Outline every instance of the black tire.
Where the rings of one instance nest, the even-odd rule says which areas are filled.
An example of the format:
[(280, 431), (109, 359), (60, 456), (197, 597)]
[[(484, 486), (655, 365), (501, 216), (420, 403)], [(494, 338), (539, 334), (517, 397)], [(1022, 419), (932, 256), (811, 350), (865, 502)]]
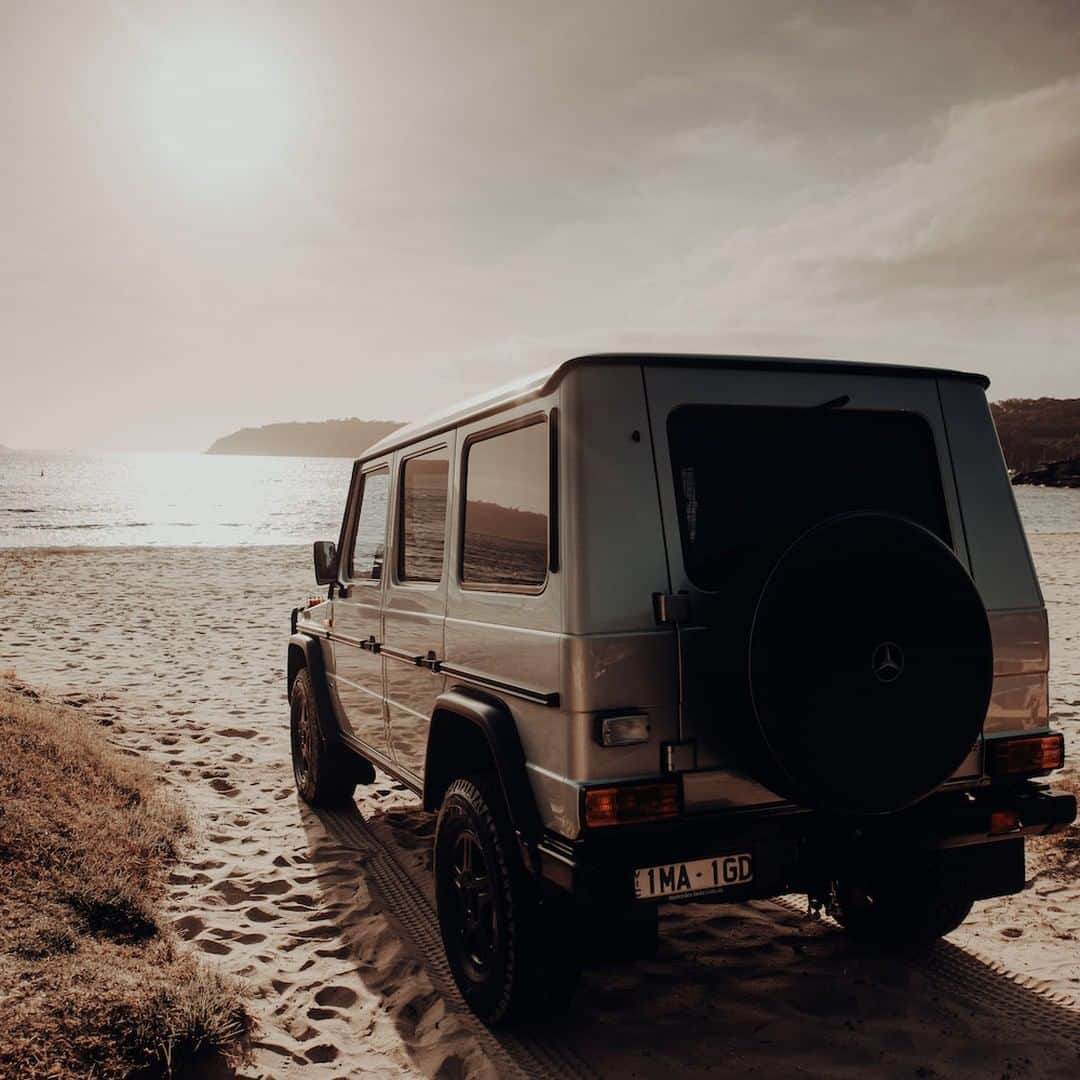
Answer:
[(438, 817), (434, 853), (434, 872), (438, 915), (444, 947), (454, 979), (469, 1007), (490, 1026), (547, 1014), (564, 1009), (575, 992), (579, 975), (573, 913), (568, 898), (543, 894), (524, 867), (496, 780), (489, 775), (454, 781), (446, 792)]
[(901, 864), (900, 868), (872, 875), (865, 881), (842, 881), (837, 884), (837, 920), (852, 939), (862, 942), (890, 946), (923, 946), (931, 944), (960, 926), (971, 910), (973, 901), (958, 882), (947, 880), (921, 864)]
[(348, 805), (352, 800), (357, 780), (351, 753), (343, 747), (331, 747), (325, 736), (314, 690), (308, 670), (303, 667), (295, 677), (290, 694), (290, 724), (293, 773), (298, 792), (303, 800), (313, 806), (332, 808)]

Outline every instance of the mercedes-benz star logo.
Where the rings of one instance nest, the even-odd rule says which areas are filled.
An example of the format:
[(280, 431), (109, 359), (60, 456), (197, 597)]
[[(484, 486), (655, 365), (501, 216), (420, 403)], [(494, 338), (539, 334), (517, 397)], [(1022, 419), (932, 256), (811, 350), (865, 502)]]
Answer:
[(875, 677), (882, 683), (891, 683), (900, 677), (904, 669), (904, 654), (896, 642), (886, 641), (878, 645), (874, 650), (871, 662), (871, 669)]

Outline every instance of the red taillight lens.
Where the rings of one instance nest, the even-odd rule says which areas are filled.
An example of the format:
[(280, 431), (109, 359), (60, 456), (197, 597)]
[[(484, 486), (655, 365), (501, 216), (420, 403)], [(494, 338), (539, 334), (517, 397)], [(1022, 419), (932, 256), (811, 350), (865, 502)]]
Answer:
[(987, 740), (988, 770), (991, 776), (1035, 775), (1049, 772), (1062, 767), (1064, 760), (1064, 739), (1061, 733), (1046, 735)]
[(633, 822), (655, 821), (677, 816), (680, 809), (680, 786), (677, 780), (654, 783), (639, 784), (588, 789), (585, 794), (585, 822), (588, 827), (601, 827)]

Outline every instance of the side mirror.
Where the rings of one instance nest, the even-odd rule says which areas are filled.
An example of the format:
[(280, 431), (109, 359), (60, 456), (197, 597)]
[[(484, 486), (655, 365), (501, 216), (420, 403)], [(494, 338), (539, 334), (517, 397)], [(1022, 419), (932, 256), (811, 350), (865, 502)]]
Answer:
[(338, 574), (338, 555), (335, 543), (330, 541), (320, 541), (314, 543), (313, 550), (315, 577), (318, 584), (326, 585), (336, 581)]

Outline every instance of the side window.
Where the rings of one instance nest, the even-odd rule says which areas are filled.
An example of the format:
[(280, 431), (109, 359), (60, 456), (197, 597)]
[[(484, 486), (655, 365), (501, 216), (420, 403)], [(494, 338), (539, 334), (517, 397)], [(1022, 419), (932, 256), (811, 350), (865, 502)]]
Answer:
[(449, 461), (448, 450), (442, 448), (407, 460), (403, 465), (401, 492), (401, 542), (399, 554), (398, 576), (403, 581), (437, 582), (441, 579), (444, 557)]
[(383, 469), (363, 475), (360, 499), (360, 507), (348, 576), (353, 580), (381, 580), (384, 557), (389, 472)]
[(472, 442), (467, 446), (465, 466), (465, 505), (461, 576), (465, 586), (533, 590), (545, 584), (548, 560), (549, 462), (548, 431), (546, 419)]

